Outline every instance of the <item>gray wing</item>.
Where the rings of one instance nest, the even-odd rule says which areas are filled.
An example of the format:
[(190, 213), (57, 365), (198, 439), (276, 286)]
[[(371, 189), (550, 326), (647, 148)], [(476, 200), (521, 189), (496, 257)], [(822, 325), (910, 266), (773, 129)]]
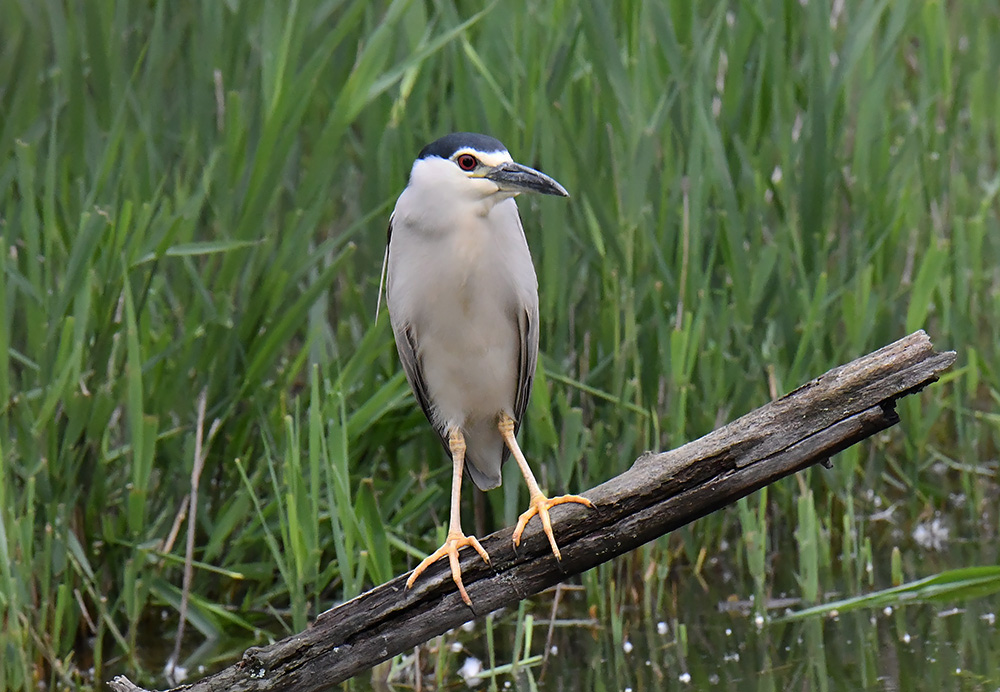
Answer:
[[(514, 406), (515, 434), (519, 431), (522, 422), (526, 414), (529, 403), (537, 361), (539, 334), (538, 303), (534, 305), (526, 306), (519, 312), (517, 325), (518, 329), (519, 345), (517, 383)], [(501, 461), (506, 461), (510, 452), (505, 444)]]
[(387, 236), (386, 245), (380, 277), (378, 289), (376, 310), (375, 319), (377, 323), (382, 301), (383, 291), (386, 285), (387, 272), (389, 255), (389, 246), (391, 239), (392, 231), (393, 213), (390, 217), (387, 232)]
[[(449, 450), (446, 431), (434, 421), (427, 386), (422, 371), (417, 342), (417, 336), (412, 326), (408, 324), (404, 324), (397, 327), (393, 324), (393, 332), (398, 354), (407, 379), (418, 403), (427, 419), (437, 434), (445, 450)], [(387, 234), (387, 241), (383, 268), (388, 266), (389, 243), (391, 239), (393, 218), (391, 216)]]
[[(518, 309), (516, 318), (519, 343), (517, 382), (514, 405), (515, 435), (517, 434), (527, 413), (537, 362), (539, 335), (539, 307), (537, 293), (533, 293), (533, 298), (525, 301)], [(527, 243), (519, 214), (515, 213), (522, 240), (527, 248)], [(501, 464), (509, 458), (510, 450), (503, 444)]]
[(404, 325), (398, 331), (394, 330), (397, 351), (408, 381), (418, 403), (427, 419), (433, 427), (446, 451), (449, 449), (446, 433), (443, 427), (434, 421), (426, 383), (422, 371), (415, 333), (411, 325)]

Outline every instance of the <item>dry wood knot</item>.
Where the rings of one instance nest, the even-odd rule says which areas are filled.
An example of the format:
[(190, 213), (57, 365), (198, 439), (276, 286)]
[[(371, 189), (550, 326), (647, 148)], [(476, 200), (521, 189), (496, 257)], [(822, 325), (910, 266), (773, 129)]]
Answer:
[(267, 674), (267, 668), (262, 662), (259, 655), (261, 651), (260, 647), (251, 647), (245, 651), (239, 664), (240, 667), (248, 671), (248, 676), (252, 679), (263, 679)]

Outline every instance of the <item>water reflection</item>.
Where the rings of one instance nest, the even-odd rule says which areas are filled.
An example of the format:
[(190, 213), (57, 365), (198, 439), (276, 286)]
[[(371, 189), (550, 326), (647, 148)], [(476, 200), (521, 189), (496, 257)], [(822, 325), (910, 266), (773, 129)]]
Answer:
[[(423, 670), (419, 689), (625, 692), (713, 690), (841, 692), (867, 690), (911, 692), (957, 690), (992, 692), (1000, 688), (1000, 628), (995, 597), (947, 605), (915, 604), (786, 622), (778, 620), (787, 603), (774, 600), (766, 618), (706, 591), (692, 578), (689, 587), (678, 592), (676, 617), (647, 618), (635, 607), (624, 608), (610, 623), (593, 617), (582, 590), (564, 592), (549, 638), (552, 592), (533, 598), (520, 609), (496, 615), (492, 623), (495, 648), (491, 660), (485, 619), (434, 640), (422, 649), (345, 684), (346, 690), (385, 692), (416, 689), (415, 668)], [(199, 651), (199, 674), (221, 667), (239, 655), (239, 650), (223, 646), (212, 656)], [(533, 629), (525, 655), (526, 625)], [(513, 642), (519, 642), (520, 657), (513, 656)], [(502, 673), (490, 676), (491, 661)]]
[[(451, 689), (496, 689), (612, 692), (658, 690), (729, 690), (775, 692), (786, 689), (831, 692), (863, 690), (907, 691), (996, 690), (1000, 684), (1000, 629), (988, 598), (956, 608), (917, 604), (871, 612), (862, 611), (798, 622), (767, 622), (758, 628), (752, 615), (710, 606), (700, 592), (679, 600), (689, 604), (674, 621), (647, 622), (638, 612), (624, 611), (619, 624), (556, 626), (550, 646), (554, 652), (542, 665), (536, 655), (532, 664), (490, 679), (488, 672), (468, 686), (457, 673), (465, 656), (489, 660), (481, 627), (470, 633), (455, 633), (438, 644), (462, 652), (442, 682)], [(496, 642), (511, 640), (514, 614), (497, 623)], [(539, 617), (535, 639), (540, 654), (547, 623)], [(511, 651), (495, 651), (498, 662), (511, 661)], [(371, 682), (355, 681), (350, 689), (367, 690)], [(423, 688), (433, 687), (432, 675), (424, 679)], [(537, 602), (535, 611), (547, 610), (545, 603)]]
[[(685, 623), (686, 643), (677, 641), (674, 630), (665, 634), (634, 623), (626, 642), (616, 642), (608, 630), (564, 629), (554, 638), (561, 655), (550, 657), (547, 667), (532, 670), (513, 680), (514, 689), (621, 691), (727, 689), (775, 691), (784, 689), (826, 691), (869, 690), (995, 690), (1000, 683), (1000, 632), (982, 602), (950, 614), (932, 606), (915, 605), (876, 614), (861, 612), (802, 622), (767, 624), (758, 631), (751, 620), (717, 612), (696, 613)], [(504, 689), (512, 679), (507, 676), (497, 680), (497, 689)], [(476, 689), (490, 689), (488, 679)]]

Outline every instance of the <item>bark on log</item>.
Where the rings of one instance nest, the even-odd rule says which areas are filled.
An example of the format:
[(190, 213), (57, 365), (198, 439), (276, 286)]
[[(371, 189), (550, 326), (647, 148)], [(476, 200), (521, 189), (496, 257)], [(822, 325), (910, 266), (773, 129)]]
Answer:
[[(920, 331), (816, 378), (787, 395), (695, 441), (666, 453), (641, 455), (627, 472), (583, 493), (595, 503), (595, 510), (564, 504), (552, 510), (553, 522), (563, 557), (561, 563), (554, 558), (536, 520), (530, 523), (516, 554), (511, 545), (511, 527), (481, 540), (493, 561), (487, 567), (472, 550), (463, 551), (463, 578), (474, 607), (468, 608), (457, 593), (445, 560), (431, 566), (410, 591), (404, 589), (405, 574), (319, 615), (310, 629), (267, 646), (248, 649), (238, 663), (199, 681), (175, 690), (318, 690), (328, 688), (467, 621), (524, 598), (637, 547), (812, 464), (824, 462), (839, 451), (897, 423), (895, 401), (930, 384), (956, 360), (955, 351), (936, 353), (926, 333)], [(117, 692), (134, 692), (140, 689), (122, 676), (108, 683)]]

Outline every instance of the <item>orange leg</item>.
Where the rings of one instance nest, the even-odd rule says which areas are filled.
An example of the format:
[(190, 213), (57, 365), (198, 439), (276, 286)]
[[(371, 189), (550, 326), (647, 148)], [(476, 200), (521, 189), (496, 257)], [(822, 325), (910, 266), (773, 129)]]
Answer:
[(488, 565), (490, 560), (488, 555), (475, 536), (465, 536), (460, 525), (460, 495), (466, 445), (461, 431), (457, 428), (452, 428), (449, 433), (449, 446), (453, 461), (453, 472), (449, 529), (445, 543), (433, 553), (424, 559), (413, 571), (406, 583), (406, 588), (411, 588), (420, 574), (436, 561), (446, 556), (449, 560), (453, 580), (458, 588), (464, 602), (471, 607), (472, 603), (463, 585), (458, 558), (458, 552), (461, 547), (468, 545), (473, 547)]
[(522, 534), (530, 519), (536, 514), (540, 517), (543, 529), (549, 540), (552, 551), (558, 560), (562, 558), (553, 533), (549, 512), (552, 507), (565, 503), (579, 503), (593, 508), (593, 503), (587, 498), (577, 495), (566, 495), (548, 499), (541, 491), (516, 440), (514, 433), (514, 421), (506, 414), (502, 412), (498, 424), (499, 430), (505, 442), (511, 451), (526, 481), (530, 497), (530, 506), (519, 518), (513, 534), (513, 541), (515, 548), (519, 545)]

